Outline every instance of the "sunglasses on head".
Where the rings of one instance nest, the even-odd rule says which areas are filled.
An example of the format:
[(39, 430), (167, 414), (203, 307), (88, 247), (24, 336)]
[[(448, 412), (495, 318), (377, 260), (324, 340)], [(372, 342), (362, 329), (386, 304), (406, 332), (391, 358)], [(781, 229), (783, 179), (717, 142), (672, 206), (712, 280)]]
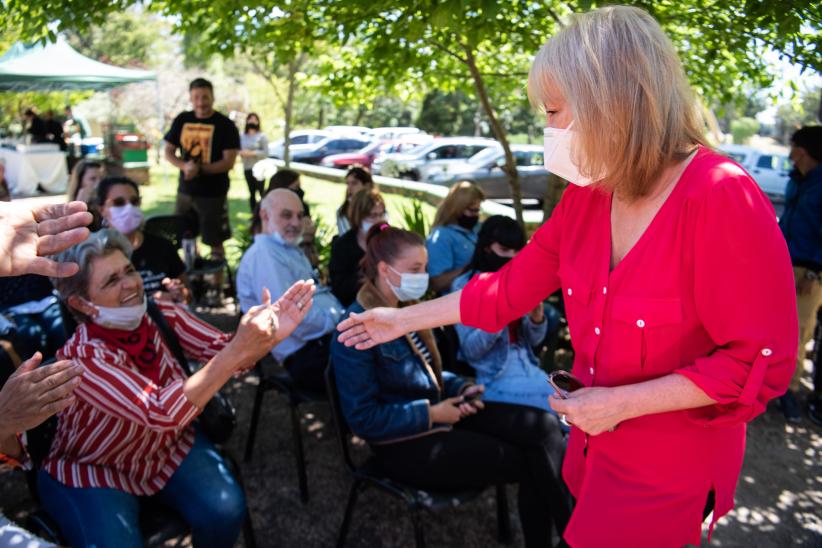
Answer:
[(130, 198), (121, 197), (117, 197), (110, 200), (111, 206), (116, 207), (123, 207), (129, 203), (133, 206), (138, 207), (141, 203), (141, 199), (138, 195)]

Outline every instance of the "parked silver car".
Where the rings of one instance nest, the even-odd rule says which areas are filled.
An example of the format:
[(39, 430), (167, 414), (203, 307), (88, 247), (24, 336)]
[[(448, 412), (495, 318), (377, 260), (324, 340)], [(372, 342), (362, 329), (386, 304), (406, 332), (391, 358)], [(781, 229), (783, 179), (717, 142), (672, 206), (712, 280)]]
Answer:
[[(298, 152), (311, 149), (318, 143), (333, 135), (331, 132), (318, 130), (297, 130), (291, 132), (291, 140), (289, 148), (292, 155)], [(269, 157), (280, 159), (284, 159), (284, 140), (282, 138), (269, 144)]]
[(452, 163), (464, 161), (481, 151), (493, 146), (498, 146), (497, 141), (491, 139), (467, 137), (449, 137), (445, 138), (435, 138), (432, 142), (409, 153), (389, 154), (381, 158), (376, 159), (372, 165), (372, 173), (386, 176), (405, 178), (420, 181), (427, 181), (430, 173), (441, 170), (442, 166)]
[[(498, 144), (482, 151), (465, 161), (443, 165), (437, 170), (430, 171), (428, 182), (449, 186), (458, 181), (469, 181), (479, 186), (489, 199), (503, 200), (512, 198), (507, 176), (502, 169), (505, 163), (503, 148)], [(544, 156), (543, 147), (538, 145), (512, 145), (511, 149), (515, 159), (519, 176), (523, 199), (543, 200), (546, 191), (549, 172), (545, 169), (543, 160)]]

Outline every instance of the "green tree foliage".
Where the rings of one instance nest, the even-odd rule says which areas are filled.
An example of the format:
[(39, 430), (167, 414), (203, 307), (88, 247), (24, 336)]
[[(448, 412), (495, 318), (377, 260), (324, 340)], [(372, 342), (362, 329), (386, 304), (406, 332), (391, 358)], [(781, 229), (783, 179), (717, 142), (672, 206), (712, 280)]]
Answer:
[(731, 121), (731, 131), (733, 138), (733, 142), (736, 144), (746, 144), (752, 137), (758, 133), (760, 125), (757, 119), (746, 117)]
[(163, 38), (158, 31), (157, 16), (139, 10), (131, 9), (126, 11), (112, 13), (102, 24), (79, 30), (70, 29), (65, 32), (68, 41), (79, 53), (102, 62), (120, 66), (135, 66), (144, 67), (151, 64), (154, 45)]
[(470, 135), (474, 133), (476, 109), (476, 103), (460, 90), (448, 93), (434, 89), (425, 95), (422, 103), (422, 107), (416, 122), (416, 126), (432, 134), (455, 135)]

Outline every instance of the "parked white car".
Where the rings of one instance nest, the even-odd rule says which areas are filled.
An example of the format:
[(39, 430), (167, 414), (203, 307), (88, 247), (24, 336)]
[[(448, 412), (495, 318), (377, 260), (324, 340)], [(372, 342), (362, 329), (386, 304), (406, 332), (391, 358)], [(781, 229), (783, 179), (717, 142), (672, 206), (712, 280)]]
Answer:
[(444, 138), (436, 138), (430, 143), (408, 153), (388, 154), (381, 158), (377, 158), (372, 165), (372, 173), (392, 177), (397, 177), (420, 181), (427, 181), (431, 172), (442, 171), (442, 165), (457, 162), (461, 162), (488, 148), (499, 144), (495, 140), (483, 138), (465, 137), (448, 137)]
[(388, 140), (397, 139), (404, 136), (411, 135), (424, 135), (425, 132), (415, 127), (378, 127), (370, 130), (369, 133), (374, 140)]
[(371, 129), (367, 127), (363, 126), (334, 125), (333, 125), (325, 127), (324, 131), (347, 136), (367, 136), (371, 139)]
[(759, 150), (749, 146), (728, 144), (718, 146), (719, 151), (736, 161), (749, 173), (773, 203), (784, 203), (786, 186), (788, 181), (788, 175), (792, 168), (791, 163), (787, 155)]
[[(316, 144), (333, 135), (331, 132), (319, 130), (299, 130), (290, 132), (291, 140), (289, 149), (292, 155), (297, 152), (307, 150), (313, 148)], [(269, 144), (269, 157), (280, 159), (284, 159), (284, 139), (281, 139)]]

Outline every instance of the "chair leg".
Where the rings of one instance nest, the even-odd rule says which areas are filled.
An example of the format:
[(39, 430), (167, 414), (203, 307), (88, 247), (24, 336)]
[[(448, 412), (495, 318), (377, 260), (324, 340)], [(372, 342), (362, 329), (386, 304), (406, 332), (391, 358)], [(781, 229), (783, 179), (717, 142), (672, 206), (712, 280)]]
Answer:
[(292, 433), (300, 493), (301, 503), (306, 504), (309, 499), (305, 458), (300, 424), (298, 410), (298, 405), (294, 400), (290, 401), (292, 429)]
[(344, 546), (354, 509), (361, 485), (358, 480), (354, 480), (351, 487), (344, 515), (344, 518), (338, 534), (337, 545), (336, 543), (337, 548), (341, 548)]
[(251, 516), (250, 509), (246, 508), (246, 516), (243, 525), (243, 537), (245, 548), (256, 548), (256, 539), (252, 520)]
[(244, 462), (248, 463), (252, 457), (259, 417), (261, 410), (263, 397), (265, 390), (264, 381), (261, 375), (260, 377), (259, 384), (256, 390), (252, 413), (246, 445), (244, 457)]
[(424, 548), (425, 546), (424, 532), (423, 527), (422, 510), (418, 508), (413, 508), (412, 511), (411, 516), (414, 532), (415, 544), (416, 548)]
[(511, 542), (511, 531), (510, 518), (506, 488), (504, 484), (497, 484), (496, 489), (497, 515), (498, 525), (498, 540), (500, 543), (507, 544)]

